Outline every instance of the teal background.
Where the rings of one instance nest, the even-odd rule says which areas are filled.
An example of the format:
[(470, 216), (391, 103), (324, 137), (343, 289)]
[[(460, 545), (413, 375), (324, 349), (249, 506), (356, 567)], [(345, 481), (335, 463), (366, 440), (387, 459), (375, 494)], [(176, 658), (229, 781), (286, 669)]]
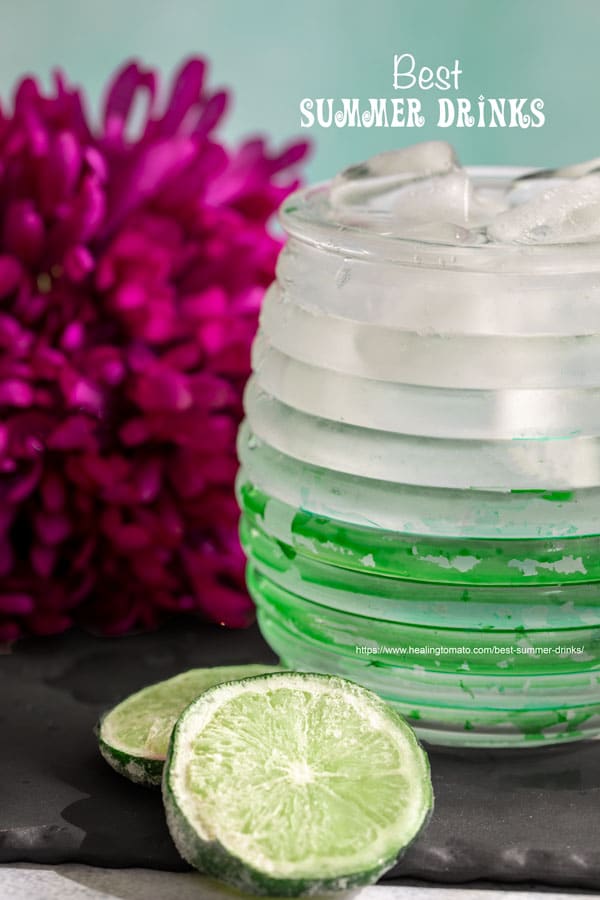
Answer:
[[(543, 97), (547, 121), (542, 129), (437, 129), (431, 122), (422, 129), (302, 129), (302, 135), (314, 139), (315, 148), (309, 171), (310, 179), (321, 179), (377, 151), (432, 138), (452, 140), (465, 163), (551, 165), (600, 155), (600, 0), (296, 0), (17, 0), (0, 0), (0, 90), (5, 101), (16, 78), (25, 72), (37, 72), (45, 81), (52, 66), (61, 65), (73, 80), (84, 85), (95, 108), (108, 74), (128, 56), (136, 56), (169, 72), (185, 54), (207, 54), (212, 62), (211, 83), (230, 86), (236, 95), (224, 133), (231, 139), (261, 130), (279, 141), (300, 133), (299, 100), (304, 97), (392, 97), (392, 54), (413, 52), (419, 65), (451, 64), (457, 56), (464, 72), (459, 93), (475, 102), (478, 97)], [(420, 95), (429, 107), (432, 96)]]

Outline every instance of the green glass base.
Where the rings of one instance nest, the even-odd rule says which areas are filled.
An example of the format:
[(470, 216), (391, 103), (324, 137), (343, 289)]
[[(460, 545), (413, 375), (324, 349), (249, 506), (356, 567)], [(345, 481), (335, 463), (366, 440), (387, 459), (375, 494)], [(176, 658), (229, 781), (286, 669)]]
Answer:
[[(243, 510), (241, 536), (249, 561), (247, 582), (257, 606), (259, 624), (267, 641), (289, 667), (340, 674), (376, 691), (410, 719), (423, 740), (454, 746), (523, 747), (600, 736), (600, 584), (571, 571), (572, 580), (542, 567), (539, 576), (520, 581), (508, 564), (515, 541), (469, 541), (465, 551), (487, 562), (486, 572), (496, 574), (493, 582), (473, 578), (473, 570), (455, 574), (443, 566), (438, 571), (447, 581), (426, 580), (419, 559), (404, 553), (403, 545), (420, 539), (377, 532), (293, 510), (244, 483), (238, 492)], [(531, 560), (547, 561), (551, 553), (565, 553), (564, 538), (558, 547), (550, 541), (525, 541)], [(578, 539), (578, 552), (594, 572), (600, 561), (590, 548), (597, 538)], [(452, 559), (458, 548), (448, 549), (448, 541), (437, 542), (439, 557)], [(371, 557), (375, 565), (354, 565), (359, 553)], [(406, 574), (406, 558), (413, 566), (410, 579)], [(354, 555), (339, 553), (339, 547), (351, 548)]]
[(516, 688), (514, 700), (525, 708), (486, 708), (477, 694), (471, 696), (466, 687), (462, 705), (451, 705), (445, 700), (443, 687), (432, 680), (419, 696), (411, 697), (412, 677), (420, 675), (397, 666), (385, 668), (365, 660), (350, 659), (339, 655), (334, 648), (315, 647), (309, 640), (284, 628), (267, 615), (259, 612), (258, 620), (263, 636), (281, 659), (283, 665), (296, 669), (336, 674), (354, 681), (376, 692), (407, 718), (421, 739), (434, 745), (460, 747), (525, 748), (600, 737), (600, 700), (578, 703), (575, 696), (562, 702), (557, 697), (556, 708), (528, 710), (527, 685)]

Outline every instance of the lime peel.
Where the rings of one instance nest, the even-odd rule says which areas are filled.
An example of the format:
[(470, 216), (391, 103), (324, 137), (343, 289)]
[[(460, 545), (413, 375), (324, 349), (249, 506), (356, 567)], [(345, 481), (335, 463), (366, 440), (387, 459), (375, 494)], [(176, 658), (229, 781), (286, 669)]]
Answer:
[(185, 707), (207, 689), (221, 682), (279, 670), (277, 666), (253, 664), (193, 669), (147, 687), (129, 696), (103, 716), (96, 727), (100, 752), (109, 765), (120, 774), (139, 784), (159, 786), (172, 730), (178, 717)]
[(249, 678), (211, 688), (185, 710), (174, 729), (163, 775), (163, 798), (170, 832), (181, 855), (192, 865), (236, 887), (251, 893), (292, 896), (347, 889), (373, 882), (389, 869), (421, 830), (431, 814), (433, 798), (427, 757), (407, 723), (375, 694), (336, 676), (282, 672)]

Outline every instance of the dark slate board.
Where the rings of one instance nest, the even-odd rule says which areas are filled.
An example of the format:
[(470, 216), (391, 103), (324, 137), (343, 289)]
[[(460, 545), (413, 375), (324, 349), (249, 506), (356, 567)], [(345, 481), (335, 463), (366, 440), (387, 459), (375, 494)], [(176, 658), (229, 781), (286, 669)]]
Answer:
[[(24, 641), (0, 661), (0, 862), (79, 863), (113, 867), (139, 866), (170, 870), (186, 869), (171, 842), (163, 819), (160, 792), (137, 787), (116, 775), (99, 757), (92, 728), (100, 713), (134, 690), (193, 666), (274, 661), (257, 630), (227, 631), (184, 621), (153, 634), (104, 640), (74, 631), (61, 637)], [(454, 884), (474, 880), (529, 883), (600, 889), (600, 741), (535, 751), (495, 753), (485, 751), (455, 752), (430, 751), (437, 807), (426, 832), (415, 842), (391, 876)]]

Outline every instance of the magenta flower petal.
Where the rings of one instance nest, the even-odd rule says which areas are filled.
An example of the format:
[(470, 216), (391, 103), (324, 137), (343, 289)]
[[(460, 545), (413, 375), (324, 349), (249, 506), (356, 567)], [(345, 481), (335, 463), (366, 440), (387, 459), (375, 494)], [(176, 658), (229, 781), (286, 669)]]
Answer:
[(197, 139), (204, 138), (212, 131), (224, 114), (228, 104), (228, 96), (226, 92), (222, 91), (213, 95), (207, 103), (199, 120), (192, 133)]
[(82, 323), (78, 321), (69, 324), (65, 329), (60, 340), (61, 348), (68, 352), (79, 350), (83, 345), (85, 334), (84, 328)]
[[(4, 502), (14, 505), (21, 503), (32, 495), (40, 482), (41, 466), (38, 460), (30, 465), (17, 470), (10, 480), (9, 484), (4, 486)], [(3, 486), (0, 482), (0, 489)]]
[(300, 141), (291, 144), (278, 155), (272, 158), (272, 164), (276, 171), (285, 170), (303, 160), (308, 153), (310, 148), (309, 143)]
[(0, 615), (15, 615), (22, 616), (33, 612), (35, 607), (34, 599), (31, 595), (22, 593), (0, 593)]
[(32, 404), (34, 395), (31, 385), (24, 381), (17, 379), (7, 379), (0, 383), (0, 406), (28, 407)]
[(5, 537), (0, 543), (0, 577), (8, 579), (15, 566), (15, 556), (10, 543), (9, 543)]
[[(81, 281), (94, 269), (94, 260), (92, 255), (88, 249), (82, 245), (77, 245), (69, 248), (65, 255), (64, 264), (65, 272), (67, 276), (71, 281), (76, 283)], [(80, 323), (72, 323), (77, 325)]]
[(123, 425), (119, 433), (120, 439), (125, 447), (133, 447), (144, 443), (150, 438), (151, 434), (148, 423), (142, 419), (135, 419), (127, 422)]
[(103, 189), (98, 180), (93, 176), (87, 176), (83, 181), (78, 200), (74, 207), (73, 225), (74, 231), (71, 240), (83, 242), (94, 236), (105, 215), (106, 203)]
[(40, 487), (42, 500), (44, 508), (50, 512), (55, 513), (62, 511), (64, 509), (66, 500), (66, 494), (64, 482), (58, 473), (50, 471), (44, 477)]
[(279, 203), (297, 183), (296, 167), (306, 157), (306, 145), (298, 142), (273, 153), (262, 138), (228, 149), (216, 133), (229, 97), (207, 86), (207, 61), (190, 58), (181, 65), (162, 103), (157, 74), (134, 61), (122, 67), (107, 90), (100, 127), (90, 124), (80, 94), (57, 72), (48, 94), (30, 77), (18, 84), (13, 111), (0, 114), (0, 435), (0, 642), (31, 634), (56, 634), (76, 622), (104, 635), (157, 627), (169, 614), (193, 614), (227, 626), (242, 627), (252, 621), (253, 607), (244, 585), (244, 561), (237, 535), (238, 514), (233, 488), (236, 469), (235, 440), (242, 412), (242, 386), (249, 372), (249, 350), (265, 288), (271, 281), (280, 244), (266, 226)]
[(30, 77), (25, 77), (18, 86), (15, 95), (15, 114), (21, 118), (25, 127), (25, 135), (29, 149), (35, 157), (43, 156), (48, 150), (48, 132), (39, 110), (40, 93), (36, 80)]
[(184, 410), (190, 408), (193, 400), (186, 376), (181, 373), (170, 370), (160, 370), (140, 377), (134, 385), (132, 395), (141, 409), (150, 412), (165, 410)]
[(140, 88), (149, 94), (149, 106), (151, 110), (156, 90), (156, 75), (152, 72), (144, 72), (137, 63), (133, 62), (124, 67), (116, 76), (107, 94), (104, 106), (104, 124), (105, 140), (113, 143), (122, 141), (129, 116), (132, 110), (135, 97)]
[(167, 179), (175, 177), (194, 157), (196, 151), (192, 140), (185, 136), (177, 137), (151, 145), (136, 158), (133, 165), (128, 167), (118, 185), (118, 190), (114, 190), (112, 195), (111, 212), (105, 225), (106, 231), (112, 231), (118, 222), (126, 215), (138, 206), (149, 196), (161, 188)]
[(66, 539), (71, 532), (71, 524), (69, 520), (66, 516), (59, 514), (53, 514), (45, 512), (40, 512), (35, 517), (34, 522), (37, 535), (46, 545), (55, 545), (60, 543)]
[(94, 449), (96, 445), (94, 434), (96, 426), (93, 421), (83, 416), (71, 416), (55, 429), (49, 437), (47, 443), (50, 450), (60, 450), (65, 451)]
[(21, 266), (14, 257), (2, 255), (0, 258), (0, 298), (3, 298), (10, 294), (16, 289), (20, 282), (22, 271)]
[(25, 263), (34, 263), (38, 260), (42, 250), (44, 239), (44, 224), (41, 216), (37, 211), (31, 201), (25, 200), (21, 200), (12, 202), (5, 215), (3, 233), (3, 248), (10, 253), (12, 253)]
[(161, 487), (162, 475), (162, 464), (156, 459), (152, 459), (141, 465), (135, 475), (139, 493), (139, 501), (143, 503), (153, 502), (159, 495)]
[(30, 561), (33, 572), (41, 578), (46, 579), (50, 578), (53, 572), (57, 557), (54, 549), (40, 544), (34, 544), (30, 553)]
[(198, 59), (190, 59), (184, 63), (174, 79), (172, 91), (164, 115), (156, 122), (150, 122), (146, 134), (153, 137), (157, 134), (167, 136), (175, 134), (183, 123), (188, 113), (198, 102), (203, 84), (206, 71), (206, 64), (204, 60)]
[(79, 176), (82, 163), (82, 149), (75, 135), (69, 132), (60, 132), (52, 141), (47, 155), (44, 176), (40, 184), (41, 209), (47, 214), (51, 214), (58, 205), (66, 201), (75, 190)]
[(108, 180), (108, 170), (106, 161), (102, 153), (96, 148), (92, 146), (87, 146), (84, 151), (84, 158), (90, 172), (95, 175), (98, 183), (103, 184)]

